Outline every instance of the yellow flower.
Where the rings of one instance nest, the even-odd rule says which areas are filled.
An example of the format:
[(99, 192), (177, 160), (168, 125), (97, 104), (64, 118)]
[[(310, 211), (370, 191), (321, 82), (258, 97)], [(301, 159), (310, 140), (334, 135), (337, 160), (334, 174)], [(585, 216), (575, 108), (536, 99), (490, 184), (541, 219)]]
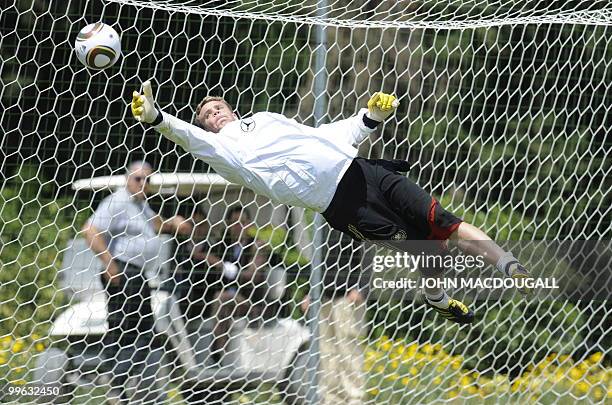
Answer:
[(404, 377), (401, 379), (401, 383), (405, 386), (406, 384), (407, 386), (410, 380), (408, 377)]
[(590, 387), (591, 386), (587, 383), (583, 381), (582, 381), (578, 383), (577, 382), (576, 387), (580, 392), (585, 393), (589, 391)]
[(376, 367), (376, 371), (379, 373), (382, 373), (384, 370), (384, 366), (380, 365)]
[(458, 396), (458, 392), (454, 390), (453, 390), (449, 392), (448, 395), (449, 398), (454, 398)]
[(36, 343), (35, 347), (37, 351), (41, 352), (45, 350), (45, 348), (44, 344), (43, 344), (39, 342), (40, 343)]
[(575, 380), (579, 380), (583, 375), (584, 373), (583, 371), (576, 368), (572, 368), (569, 374), (571, 378)]
[(437, 385), (441, 384), (442, 380), (440, 377), (436, 377), (433, 379), (433, 383)]
[(604, 355), (600, 352), (595, 352), (597, 353), (592, 354), (588, 359), (589, 362), (596, 364), (600, 362), (603, 356)]
[(409, 369), (410, 374), (413, 374), (411, 375), (416, 376), (418, 373), (418, 369), (414, 366)]
[(461, 385), (466, 386), (470, 385), (471, 383), (470, 377), (466, 375), (465, 374), (462, 378), (461, 376), (460, 383)]
[(451, 366), (454, 370), (458, 370), (461, 366), (461, 362), (457, 360), (453, 360), (451, 364)]
[(478, 389), (474, 386), (472, 385), (467, 388), (468, 393), (472, 395), (474, 395), (478, 393)]
[(588, 382), (592, 384), (596, 384), (600, 382), (601, 382), (601, 376), (598, 374), (590, 374), (592, 375), (588, 375), (587, 378)]
[(368, 391), (368, 392), (370, 395), (374, 395), (374, 396), (379, 394), (379, 392), (380, 392), (378, 388), (373, 388)]
[(395, 369), (397, 369), (398, 365), (399, 367), (399, 362), (395, 360), (391, 362), (391, 367)]
[(594, 395), (596, 400), (601, 400), (603, 397), (603, 390), (601, 388), (597, 387), (594, 391)]
[(417, 353), (418, 346), (414, 343), (408, 346), (407, 347), (407, 353), (412, 356)]
[(14, 384), (19, 385), (25, 385), (26, 383), (26, 381), (22, 379), (18, 380), (13, 381)]
[(16, 341), (13, 345), (12, 350), (13, 353), (17, 353), (21, 352), (24, 346), (22, 341), (18, 340), (20, 341)]

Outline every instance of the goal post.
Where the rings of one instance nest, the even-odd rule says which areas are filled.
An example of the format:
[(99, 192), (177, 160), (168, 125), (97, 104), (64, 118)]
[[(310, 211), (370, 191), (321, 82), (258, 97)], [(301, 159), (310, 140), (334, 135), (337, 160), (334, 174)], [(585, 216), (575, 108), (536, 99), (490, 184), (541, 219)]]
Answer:
[[(149, 350), (160, 355), (154, 381), (160, 395), (182, 404), (209, 394), (211, 399), (255, 403), (322, 403), (350, 391), (361, 401), (387, 404), (444, 401), (494, 401), (603, 402), (609, 399), (611, 367), (606, 288), (610, 269), (610, 214), (612, 70), (612, 8), (608, 1), (491, 2), (455, 1), (360, 2), (348, 0), (309, 1), (73, 0), (66, 2), (12, 0), (0, 10), (0, 126), (1, 130), (0, 259), (0, 399), (35, 398), (35, 386), (48, 398), (73, 398), (90, 404), (119, 394), (110, 388), (108, 341), (103, 340), (107, 310), (99, 262), (84, 244), (81, 229), (103, 198), (124, 185), (127, 163), (144, 159), (154, 167), (149, 205), (165, 217), (202, 215), (209, 228), (204, 237), (222, 258), (230, 257), (229, 229), (244, 221), (231, 210), (240, 205), (249, 213), (243, 225), (252, 243), (270, 255), (262, 262), (266, 277), (247, 282), (249, 292), (216, 306), (221, 284), (193, 271), (183, 253), (193, 238), (164, 237), (157, 263), (148, 269), (155, 323)], [(242, 118), (261, 111), (278, 112), (312, 127), (353, 116), (376, 90), (394, 94), (401, 100), (396, 114), (359, 146), (359, 156), (377, 159), (401, 159), (411, 163), (407, 175), (459, 217), (485, 230), (492, 238), (518, 250), (535, 274), (552, 274), (585, 296), (566, 291), (530, 300), (492, 296), (472, 302), (478, 317), (474, 326), (454, 326), (421, 304), (414, 289), (375, 286), (374, 257), (393, 254), (376, 246), (348, 241), (335, 232), (313, 211), (280, 205), (218, 177), (209, 166), (133, 119), (128, 107), (132, 92), (151, 77), (160, 109), (192, 123), (197, 105), (206, 94), (223, 96)], [(114, 67), (91, 72), (78, 62), (72, 46), (81, 27), (98, 20), (112, 26), (121, 36), (122, 56)], [(225, 358), (210, 354), (219, 314), (229, 320)], [(383, 279), (396, 282), (405, 276), (397, 266), (386, 266)], [(131, 375), (127, 384), (130, 395), (138, 395), (139, 379)], [(238, 301), (249, 298), (257, 312), (242, 313)], [(349, 302), (345, 299), (357, 285), (368, 293)], [(217, 272), (218, 281), (235, 271), (229, 266)], [(200, 310), (199, 322), (185, 320)]]

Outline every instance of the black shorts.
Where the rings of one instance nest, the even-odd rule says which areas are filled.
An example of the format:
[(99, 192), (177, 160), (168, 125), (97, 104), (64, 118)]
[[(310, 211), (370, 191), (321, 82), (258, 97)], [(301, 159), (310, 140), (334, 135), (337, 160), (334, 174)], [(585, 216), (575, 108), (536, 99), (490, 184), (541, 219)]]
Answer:
[(417, 240), (446, 240), (459, 226), (462, 220), (442, 208), (435, 199), (407, 177), (398, 172), (397, 162), (382, 160), (355, 158), (341, 180), (330, 205), (322, 214), (332, 227), (345, 233), (357, 240), (386, 241)]

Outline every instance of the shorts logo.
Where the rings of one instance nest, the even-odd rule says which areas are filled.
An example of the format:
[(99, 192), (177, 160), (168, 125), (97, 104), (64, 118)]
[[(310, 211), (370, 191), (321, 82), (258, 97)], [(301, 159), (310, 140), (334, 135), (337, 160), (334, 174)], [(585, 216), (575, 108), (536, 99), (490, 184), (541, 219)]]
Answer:
[(366, 239), (365, 237), (354, 225), (350, 224), (348, 226), (348, 230), (351, 232), (355, 239), (362, 241), (365, 241)]
[(254, 120), (251, 118), (247, 118), (240, 121), (240, 127), (243, 132), (252, 132), (255, 128), (256, 125)]
[(405, 231), (403, 230), (401, 230), (394, 234), (391, 239), (394, 240), (405, 240), (407, 239), (407, 235)]

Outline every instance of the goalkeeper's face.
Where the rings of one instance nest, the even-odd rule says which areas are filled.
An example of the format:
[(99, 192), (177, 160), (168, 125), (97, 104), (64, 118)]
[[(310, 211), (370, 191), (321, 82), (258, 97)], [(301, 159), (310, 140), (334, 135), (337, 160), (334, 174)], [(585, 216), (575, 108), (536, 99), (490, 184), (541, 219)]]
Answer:
[(203, 105), (197, 118), (200, 123), (206, 130), (217, 133), (228, 123), (237, 119), (237, 117), (233, 112), (228, 104), (223, 101), (211, 101)]

